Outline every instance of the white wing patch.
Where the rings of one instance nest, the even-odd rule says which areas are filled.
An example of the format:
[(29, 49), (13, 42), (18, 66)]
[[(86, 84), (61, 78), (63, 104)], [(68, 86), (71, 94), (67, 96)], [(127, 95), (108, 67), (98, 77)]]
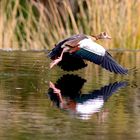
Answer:
[(81, 40), (79, 43), (80, 46), (79, 47), (91, 52), (92, 52), (98, 55), (104, 56), (105, 55), (105, 51), (106, 51), (102, 46), (96, 43), (89, 38), (87, 39), (88, 38)]
[(96, 99), (91, 99), (83, 103), (78, 103), (76, 106), (77, 115), (78, 114), (80, 114), (80, 118), (83, 119), (89, 119), (91, 115), (95, 113), (100, 111), (103, 106), (104, 102), (105, 101), (101, 98), (103, 97), (100, 97)]

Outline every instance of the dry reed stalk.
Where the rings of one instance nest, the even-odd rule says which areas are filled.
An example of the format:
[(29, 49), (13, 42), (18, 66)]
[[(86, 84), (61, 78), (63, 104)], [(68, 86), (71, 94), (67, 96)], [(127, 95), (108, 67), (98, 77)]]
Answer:
[(119, 48), (136, 49), (140, 48), (140, 19), (139, 15), (140, 11), (140, 1), (135, 0), (131, 1), (127, 0), (121, 1), (116, 0), (112, 1), (107, 0), (101, 1), (103, 0), (94, 1), (96, 0), (88, 0), (74, 1), (76, 13), (72, 8), (69, 0), (60, 1), (56, 0), (51, 0), (45, 1), (46, 5), (38, 1), (30, 0), (31, 1), (24, 0), (24, 4), (25, 5), (21, 4), (21, 0), (11, 0), (10, 2), (6, 0), (2, 0), (0, 3), (2, 5), (0, 13), (0, 20), (2, 21), (0, 24), (0, 32), (2, 33), (0, 36), (0, 47), (4, 49), (12, 48), (13, 49), (20, 49), (25, 50), (29, 49), (38, 50), (46, 48), (49, 49), (53, 47), (55, 43), (64, 38), (73, 34), (81, 33), (90, 34), (96, 34), (102, 31), (107, 31), (113, 38), (111, 42), (105, 41), (100, 42), (105, 46), (109, 46), (108, 49)]

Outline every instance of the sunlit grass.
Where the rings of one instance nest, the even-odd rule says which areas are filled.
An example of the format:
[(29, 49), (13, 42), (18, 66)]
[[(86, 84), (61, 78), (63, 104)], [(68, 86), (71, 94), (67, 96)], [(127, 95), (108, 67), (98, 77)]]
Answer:
[(90, 34), (97, 34), (104, 30), (109, 33), (113, 38), (111, 42), (103, 42), (106, 48), (113, 49), (117, 48), (126, 49), (140, 49), (140, 15), (139, 17), (140, 9), (140, 2), (136, 0), (131, 1), (129, 0), (120, 1), (116, 0), (112, 1), (106, 0), (85, 0), (74, 1), (73, 7), (68, 0), (58, 1), (54, 0), (50, 0), (46, 1), (47, 4), (45, 5), (38, 1), (30, 0), (2, 0), (0, 3), (1, 7), (0, 12), (0, 46), (1, 49), (11, 49), (18, 50), (16, 49), (27, 50), (39, 50), (47, 48), (48, 49), (52, 48), (58, 41), (73, 34), (81, 33)]

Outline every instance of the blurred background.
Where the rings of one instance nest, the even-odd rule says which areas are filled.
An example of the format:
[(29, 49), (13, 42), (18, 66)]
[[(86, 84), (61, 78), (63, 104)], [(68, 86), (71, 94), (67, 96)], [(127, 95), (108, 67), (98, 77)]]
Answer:
[(80, 33), (89, 34), (97, 34), (103, 31), (105, 31), (112, 37), (112, 41), (106, 42), (103, 44), (109, 49), (132, 49), (132, 50), (140, 48), (140, 15), (139, 17), (140, 9), (140, 0), (112, 0), (114, 1), (106, 0), (45, 0), (1, 0), (0, 3), (1, 6), (0, 11), (0, 49), (11, 50), (36, 50), (51, 49), (54, 45), (56, 43), (62, 39), (71, 35)]

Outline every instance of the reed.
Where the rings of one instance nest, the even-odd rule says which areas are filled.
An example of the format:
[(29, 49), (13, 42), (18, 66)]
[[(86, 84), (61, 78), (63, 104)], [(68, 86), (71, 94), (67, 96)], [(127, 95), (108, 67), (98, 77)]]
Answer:
[(1, 6), (0, 11), (0, 45), (0, 49), (25, 50), (35, 50), (50, 49), (60, 40), (73, 34), (81, 33), (90, 34), (96, 34), (102, 31), (108, 32), (113, 38), (111, 42), (103, 41), (101, 42), (109, 49), (139, 49), (140, 47), (140, 15), (139, 17), (140, 9), (140, 1), (136, 0), (131, 1), (129, 0), (125, 0), (121, 1), (117, 0), (112, 1), (106, 0), (81, 0), (77, 1), (73, 0), (65, 0), (61, 1), (57, 0), (49, 0), (45, 1), (44, 0), (45, 4), (40, 1), (30, 0), (1, 0), (0, 3)]

